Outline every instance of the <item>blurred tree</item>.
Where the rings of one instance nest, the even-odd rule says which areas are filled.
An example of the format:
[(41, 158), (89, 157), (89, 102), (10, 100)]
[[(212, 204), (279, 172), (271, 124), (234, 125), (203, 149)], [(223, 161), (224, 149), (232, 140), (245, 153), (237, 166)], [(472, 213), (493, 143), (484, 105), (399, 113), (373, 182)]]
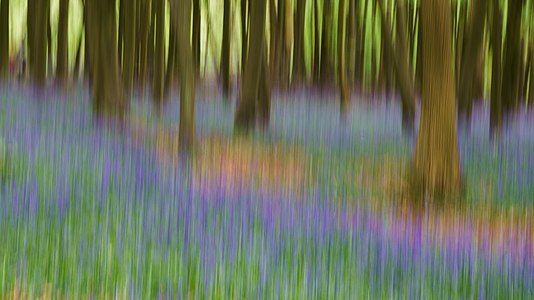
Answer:
[(179, 144), (181, 151), (189, 152), (194, 148), (196, 139), (195, 126), (195, 76), (193, 54), (190, 37), (191, 31), (191, 0), (172, 0), (171, 5), (172, 12), (171, 17), (172, 25), (176, 33), (178, 53), (178, 64), (181, 68), (180, 85), (180, 114), (179, 137)]
[(500, 130), (502, 122), (502, 104), (501, 97), (502, 75), (502, 68), (501, 64), (502, 60), (502, 16), (499, 3), (499, 0), (491, 0), (490, 3), (491, 29), (490, 41), (492, 52), (491, 90), (490, 111), (490, 137), (494, 137)]
[(146, 81), (148, 66), (148, 61), (149, 49), (152, 49), (154, 45), (153, 40), (154, 39), (150, 40), (151, 18), (152, 4), (152, 0), (138, 0), (139, 6), (140, 7), (139, 14), (138, 30), (139, 38), (136, 44), (138, 49), (137, 51), (138, 75), (138, 80), (141, 94), (143, 96), (146, 85)]
[(126, 110), (125, 96), (120, 73), (118, 58), (117, 47), (115, 1), (105, 0), (86, 0), (87, 13), (87, 17), (89, 29), (86, 33), (89, 33), (90, 49), (90, 59), (93, 77), (92, 82), (92, 93), (93, 109), (98, 117), (109, 117), (122, 119)]
[(320, 45), (321, 31), (319, 25), (320, 18), (319, 15), (319, 7), (318, 0), (312, 0), (314, 5), (314, 39), (313, 62), (313, 83), (318, 86), (320, 79)]
[(161, 108), (164, 92), (165, 59), (165, 0), (154, 0), (154, 9), (156, 13), (155, 26), (156, 31), (155, 52), (155, 57), (153, 89), (153, 98), (158, 109)]
[(350, 95), (348, 91), (346, 77), (345, 45), (345, 19), (346, 5), (345, 0), (340, 0), (338, 10), (338, 35), (337, 39), (338, 61), (338, 81), (340, 97), (340, 111), (342, 119), (346, 119), (347, 115), (347, 109), (349, 105), (350, 101)]
[(265, 62), (261, 62), (265, 54), (265, 36), (266, 0), (256, 0), (251, 3), (251, 13), (250, 17), (251, 21), (250, 44), (249, 53), (255, 53), (255, 55), (251, 55), (247, 58), (244, 76), (242, 85), (241, 98), (236, 113), (234, 126), (236, 130), (247, 130), (254, 126), (256, 120), (258, 107), (257, 102), (259, 92), (260, 82), (262, 74), (262, 64), (265, 69)]
[(39, 88), (43, 88), (46, 84), (47, 68), (47, 42), (49, 23), (49, 11), (50, 5), (49, 0), (30, 0), (28, 3), (28, 14), (27, 21), (28, 37), (29, 71), (31, 79), (34, 85)]
[(119, 38), (119, 44), (123, 44), (122, 51), (123, 58), (122, 63), (123, 79), (125, 88), (128, 93), (132, 90), (134, 78), (135, 60), (136, 38), (136, 25), (137, 21), (136, 4), (137, 0), (121, 0), (121, 7), (124, 13), (123, 26), (124, 26), (122, 35), (123, 39), (122, 42)]
[(84, 0), (84, 7), (83, 9), (84, 21), (84, 75), (85, 79), (89, 85), (92, 85), (92, 79), (93, 75), (91, 57), (90, 50), (91, 52), (91, 45), (90, 36), (89, 32), (91, 27), (91, 21), (89, 18), (88, 9), (88, 5), (86, 1), (92, 1), (90, 0)]
[(521, 19), (524, 0), (515, 0), (513, 1), (508, 1), (508, 13), (504, 49), (503, 64), (502, 91), (501, 97), (503, 113), (508, 115), (518, 104), (518, 100), (520, 93), (520, 70), (522, 70), (521, 41)]
[(229, 99), (228, 98), (230, 91), (230, 47), (232, 35), (231, 34), (231, 27), (230, 29), (232, 11), (231, 0), (224, 0), (223, 25), (221, 56), (220, 60), (221, 62), (221, 71), (223, 79), (223, 94), (225, 99)]
[(241, 38), (242, 48), (241, 69), (241, 73), (244, 74), (247, 56), (248, 42), (248, 8), (247, 10), (248, 1), (246, 0), (241, 0), (240, 12), (241, 14)]
[(0, 80), (6, 80), (9, 76), (9, 0), (0, 0), (0, 62)]
[(472, 0), (471, 11), (466, 30), (466, 34), (465, 43), (461, 60), (459, 76), (460, 77), (459, 84), (458, 98), (459, 106), (458, 108), (460, 124), (463, 124), (469, 128), (472, 110), (474, 86), (477, 65), (480, 61), (481, 51), (483, 45), (484, 27), (484, 23), (486, 15), (487, 0)]
[(57, 54), (56, 63), (57, 61), (56, 74), (56, 79), (61, 87), (68, 79), (68, 26), (69, 4), (69, 0), (60, 0), (59, 7), (58, 35)]
[(333, 57), (331, 49), (332, 45), (332, 24), (333, 20), (332, 15), (331, 0), (325, 0), (323, 10), (322, 36), (321, 41), (320, 74), (320, 84), (322, 89), (331, 83), (333, 78), (333, 72), (332, 57)]
[[(167, 64), (165, 75), (164, 92), (165, 98), (169, 93), (173, 86), (175, 74), (175, 70), (177, 63), (175, 62), (179, 59), (176, 57), (177, 45), (176, 33), (173, 26), (170, 26), (169, 31), (168, 59)], [(170, 14), (176, 13), (171, 10)]]
[(422, 51), (422, 69), (423, 75), (421, 121), (415, 152), (414, 167), (416, 181), (422, 186), (424, 191), (431, 194), (442, 193), (457, 193), (460, 188), (459, 156), (457, 147), (455, 85), (451, 41), (451, 22), (449, 1), (435, 0), (426, 0), (421, 2)]
[(293, 58), (292, 83), (298, 86), (302, 85), (306, 79), (306, 75), (305, 48), (305, 20), (306, 4), (306, 0), (297, 0), (296, 7), (296, 24), (294, 28), (294, 45)]
[(196, 76), (199, 76), (200, 64), (200, 50), (201, 28), (201, 13), (200, 0), (193, 0), (193, 27), (192, 38), (194, 65), (195, 72)]

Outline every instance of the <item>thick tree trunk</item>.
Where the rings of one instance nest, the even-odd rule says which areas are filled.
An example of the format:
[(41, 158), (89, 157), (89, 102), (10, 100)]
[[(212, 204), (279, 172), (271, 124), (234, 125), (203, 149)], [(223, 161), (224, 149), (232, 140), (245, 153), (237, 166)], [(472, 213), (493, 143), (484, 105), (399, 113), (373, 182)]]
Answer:
[(191, 5), (192, 0), (178, 0), (171, 2), (173, 13), (171, 14), (172, 20), (172, 24), (177, 35), (178, 55), (177, 57), (181, 68), (180, 101), (179, 146), (182, 151), (188, 152), (194, 149), (196, 139), (195, 124), (195, 74), (192, 47), (190, 42), (191, 24)]
[(502, 68), (501, 64), (502, 60), (502, 17), (499, 5), (499, 0), (491, 0), (491, 17), (492, 21), (491, 32), (492, 66), (491, 89), (490, 112), (490, 137), (492, 138), (499, 133), (502, 122), (502, 102), (501, 100)]
[(381, 14), (382, 30), (384, 37), (384, 46), (388, 52), (392, 53), (392, 61), (394, 68), (398, 87), (400, 91), (402, 107), (402, 118), (403, 128), (406, 133), (410, 134), (414, 128), (415, 116), (415, 94), (413, 78), (409, 55), (407, 49), (406, 25), (404, 7), (402, 2), (398, 3), (397, 10), (397, 32), (396, 49), (393, 48), (393, 36), (391, 32), (387, 18), (388, 14), (385, 9), (383, 0), (378, 0), (379, 10)]
[(517, 0), (515, 1), (508, 1), (508, 13), (504, 53), (504, 58), (502, 84), (502, 89), (503, 113), (508, 114), (515, 109), (518, 103), (520, 84), (520, 72), (522, 65), (521, 46), (520, 35), (523, 0)]
[(7, 80), (9, 77), (9, 0), (0, 0), (0, 62), (0, 80)]
[(421, 2), (421, 21), (423, 46), (422, 60), (423, 76), (421, 122), (415, 152), (414, 166), (416, 179), (421, 185), (423, 189), (433, 195), (440, 194), (457, 193), (460, 188), (459, 156), (457, 146), (455, 86), (453, 60), (451, 41), (451, 23), (449, 2), (440, 0), (427, 0)]
[(136, 36), (136, 25), (137, 19), (136, 4), (136, 0), (127, 0), (120, 6), (124, 5), (124, 11), (125, 13), (123, 37), (124, 37), (123, 44), (123, 79), (125, 88), (128, 93), (130, 93), (133, 87), (134, 78), (135, 62)]
[(225, 99), (228, 99), (230, 92), (230, 52), (231, 30), (230, 26), (231, 22), (231, 0), (224, 0), (223, 30), (222, 44), (221, 55), (221, 70), (223, 81), (223, 94)]
[(333, 77), (332, 53), (331, 49), (332, 39), (332, 21), (333, 23), (331, 4), (331, 0), (325, 0), (323, 10), (323, 24), (322, 28), (321, 51), (320, 83), (322, 90), (328, 85), (332, 83)]
[(345, 0), (340, 0), (339, 4), (338, 15), (338, 35), (337, 39), (338, 55), (338, 81), (340, 97), (340, 110), (341, 118), (345, 119), (347, 115), (347, 109), (350, 103), (350, 96), (348, 92), (346, 77), (345, 49), (345, 13), (346, 9)]
[(251, 21), (250, 44), (250, 53), (256, 53), (256, 55), (251, 55), (247, 60), (245, 70), (245, 74), (242, 85), (241, 100), (237, 109), (234, 126), (236, 130), (247, 130), (253, 128), (257, 115), (257, 106), (256, 101), (258, 94), (260, 83), (262, 59), (265, 49), (265, 39), (264, 34), (265, 30), (266, 0), (256, 0), (251, 3)]
[(44, 88), (46, 84), (47, 68), (47, 42), (49, 23), (49, 0), (44, 0), (40, 1), (28, 1), (28, 19), (29, 53), (29, 58), (30, 76), (34, 85), (39, 88)]
[(90, 50), (93, 74), (93, 107), (94, 111), (98, 117), (116, 117), (122, 119), (126, 110), (126, 105), (119, 67), (117, 49), (115, 2), (106, 0), (93, 0), (86, 3), (88, 10), (88, 16), (91, 21), (90, 24), (89, 36), (91, 48)]
[(69, 0), (60, 0), (59, 12), (58, 31), (57, 58), (56, 57), (57, 64), (56, 73), (56, 77), (59, 85), (63, 85), (68, 79), (68, 16)]
[(294, 34), (295, 41), (294, 45), (293, 60), (293, 70), (292, 83), (297, 86), (301, 85), (305, 82), (306, 78), (305, 57), (305, 20), (306, 4), (306, 0), (297, 0), (296, 7), (296, 24)]
[(165, 63), (165, 29), (164, 25), (165, 7), (165, 0), (154, 0), (154, 8), (156, 11), (156, 20), (155, 18), (156, 26), (155, 25), (156, 31), (155, 60), (154, 69), (154, 76), (153, 95), (155, 103), (158, 108), (161, 106), (164, 93), (164, 85)]
[(192, 41), (193, 53), (194, 63), (195, 75), (199, 77), (200, 63), (200, 51), (201, 29), (201, 15), (200, 0), (193, 0), (193, 24)]
[(459, 115), (459, 122), (469, 128), (472, 110), (474, 85), (475, 81), (474, 78), (476, 74), (477, 65), (480, 61), (481, 50), (483, 45), (484, 27), (484, 22), (486, 14), (486, 10), (487, 0), (473, 0), (472, 11), (471, 16), (468, 22), (467, 30), (463, 54), (461, 59), (458, 101), (459, 105), (458, 109)]

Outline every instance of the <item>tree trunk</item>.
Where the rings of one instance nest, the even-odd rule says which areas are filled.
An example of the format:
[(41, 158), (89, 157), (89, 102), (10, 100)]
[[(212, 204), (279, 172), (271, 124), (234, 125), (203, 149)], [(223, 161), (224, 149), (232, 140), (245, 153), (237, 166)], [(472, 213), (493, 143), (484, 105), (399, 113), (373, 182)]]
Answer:
[(154, 8), (156, 12), (155, 26), (156, 30), (155, 35), (156, 33), (155, 57), (153, 95), (155, 103), (158, 108), (162, 105), (162, 101), (164, 92), (164, 85), (165, 63), (165, 29), (164, 25), (165, 7), (165, 0), (154, 0)]
[[(361, 89), (363, 81), (363, 72), (364, 50), (364, 32), (362, 31), (362, 27), (359, 18), (355, 18), (355, 44), (356, 42), (355, 50), (354, 73), (354, 85)], [(355, 7), (356, 11), (355, 14), (360, 17), (359, 11), (361, 6), (359, 0), (355, 0)], [(353, 2), (353, 0), (350, 1)]]
[(191, 5), (192, 0), (180, 0), (171, 2), (173, 13), (171, 14), (172, 20), (172, 24), (177, 35), (178, 55), (177, 57), (181, 68), (180, 101), (179, 147), (182, 151), (189, 152), (194, 149), (196, 137), (195, 126), (195, 75), (192, 46), (190, 42), (191, 24)]
[(90, 52), (93, 69), (93, 107), (94, 111), (98, 117), (116, 117), (122, 119), (126, 110), (126, 106), (119, 68), (117, 48), (115, 2), (106, 0), (96, 0), (92, 1), (87, 1), (88, 16), (91, 21), (90, 25), (89, 36), (91, 48)]
[(451, 41), (451, 23), (449, 2), (440, 0), (427, 0), (421, 2), (422, 51), (422, 63), (423, 73), (421, 123), (416, 146), (414, 163), (416, 180), (422, 186), (424, 191), (428, 192), (432, 195), (455, 193), (459, 191), (460, 187), (459, 155), (457, 146), (455, 86), (453, 60)]
[(230, 52), (231, 34), (231, 30), (230, 26), (231, 22), (231, 0), (224, 0), (223, 31), (222, 43), (221, 56), (221, 71), (223, 79), (223, 94), (225, 99), (228, 99), (230, 92)]
[(256, 53), (256, 55), (251, 55), (247, 60), (245, 70), (245, 74), (242, 85), (241, 100), (237, 109), (234, 126), (236, 130), (247, 130), (254, 126), (254, 122), (256, 121), (257, 109), (256, 101), (260, 83), (261, 68), (265, 40), (264, 34), (265, 30), (266, 0), (256, 0), (251, 3), (251, 16), (250, 53)]
[(347, 117), (347, 109), (349, 105), (350, 101), (350, 96), (347, 89), (346, 75), (345, 52), (345, 5), (345, 0), (340, 0), (339, 4), (338, 15), (338, 35), (337, 39), (338, 55), (338, 80), (340, 96), (340, 110), (341, 118), (344, 119)]
[[(529, 108), (533, 106), (534, 106), (534, 30), (532, 33), (531, 31), (530, 44), (530, 58), (529, 63), (530, 61), (529, 67), (530, 69), (529, 74), (529, 83), (530, 81), (529, 90), (529, 96), (528, 100), (527, 105)], [(533, 5), (533, 9), (534, 11), (534, 7)]]
[(44, 88), (46, 84), (47, 68), (47, 44), (49, 17), (49, 0), (44, 0), (40, 1), (28, 1), (28, 19), (29, 53), (29, 58), (30, 76), (34, 85), (38, 88)]
[(148, 56), (149, 48), (153, 47), (153, 39), (152, 42), (149, 40), (151, 27), (150, 23), (151, 13), (151, 0), (137, 0), (141, 1), (140, 6), (141, 7), (140, 14), (140, 20), (139, 24), (140, 38), (138, 45), (139, 49), (138, 54), (139, 54), (138, 61), (139, 65), (138, 70), (138, 82), (140, 90), (141, 95), (144, 95), (146, 85), (146, 81), (148, 64)]
[[(89, 18), (88, 5), (84, 0), (84, 24), (85, 22), (84, 29), (84, 74), (85, 80), (91, 87), (92, 83), (93, 74), (91, 56), (91, 50), (90, 31), (93, 26)], [(85, 1), (91, 1), (87, 0)]]
[(311, 0), (314, 1), (314, 43), (313, 76), (313, 81), (315, 85), (319, 84), (320, 76), (320, 44), (321, 46), (320, 39), (320, 35), (321, 31), (320, 30), (319, 23), (318, 0)]
[(118, 57), (119, 65), (122, 67), (123, 73), (124, 76), (123, 57), (123, 46), (124, 40), (125, 22), (126, 14), (127, 16), (126, 7), (128, 6), (129, 0), (118, 0), (119, 2), (119, 6), (118, 37)]
[(356, 9), (355, 5), (357, 0), (349, 0), (348, 9), (348, 14), (346, 27), (347, 33), (346, 50), (345, 48), (346, 53), (347, 67), (347, 81), (349, 86), (354, 83), (354, 75), (355, 57), (356, 51), (355, 53), (356, 43), (356, 33), (355, 29), (356, 27)]
[(68, 79), (68, 16), (69, 0), (60, 0), (59, 12), (58, 31), (57, 55), (56, 62), (57, 60), (56, 76), (58, 83), (61, 87)]
[(325, 0), (323, 10), (323, 24), (322, 28), (321, 51), (321, 56), (320, 85), (323, 90), (327, 85), (331, 84), (333, 78), (332, 73), (333, 73), (332, 58), (331, 43), (332, 45), (332, 17), (331, 0)]
[(503, 113), (508, 114), (517, 107), (519, 95), (519, 86), (521, 63), (521, 43), (520, 39), (521, 19), (523, 0), (517, 0), (515, 1), (508, 1), (508, 13), (504, 53), (504, 58), (502, 84), (502, 89)]
[[(176, 65), (177, 55), (176, 56), (177, 42), (176, 35), (174, 27), (171, 25), (169, 29), (169, 40), (168, 53), (168, 57), (165, 76), (164, 91), (164, 97), (167, 97), (172, 89), (174, 81), (174, 77)], [(170, 14), (174, 13), (171, 9)]]
[(460, 124), (463, 124), (469, 128), (471, 117), (473, 99), (473, 94), (477, 64), (479, 63), (483, 43), (484, 29), (484, 22), (486, 14), (486, 0), (473, 0), (471, 16), (468, 22), (467, 30), (463, 54), (461, 59), (458, 102), (460, 103), (458, 108)]
[(295, 41), (294, 45), (293, 60), (293, 70), (292, 83), (297, 86), (301, 85), (305, 82), (306, 78), (305, 57), (305, 20), (306, 4), (306, 0), (297, 0), (296, 9), (296, 24), (294, 34)]
[(396, 49), (393, 48), (393, 36), (391, 32), (387, 18), (388, 13), (385, 9), (383, 0), (378, 0), (378, 4), (382, 22), (382, 32), (384, 36), (384, 46), (388, 52), (392, 53), (392, 62), (394, 67), (397, 83), (400, 91), (402, 107), (402, 121), (404, 132), (410, 135), (414, 128), (415, 118), (415, 95), (413, 78), (409, 55), (407, 51), (407, 40), (405, 27), (407, 23), (405, 20), (404, 4), (401, 0), (397, 7), (397, 32)]
[(200, 51), (201, 29), (201, 15), (200, 0), (193, 0), (193, 26), (192, 41), (193, 53), (194, 63), (195, 75), (199, 77), (200, 63)]
[(124, 11), (125, 13), (123, 37), (124, 37), (123, 50), (123, 79), (125, 88), (128, 93), (130, 93), (133, 87), (134, 78), (135, 60), (136, 38), (136, 25), (137, 19), (136, 4), (136, 0), (127, 0), (120, 6), (124, 5)]
[(240, 9), (241, 15), (241, 36), (242, 48), (241, 69), (241, 70), (242, 75), (244, 72), (246, 63), (248, 46), (248, 30), (247, 5), (248, 1), (246, 0), (241, 0), (241, 5)]
[(0, 81), (9, 79), (9, 0), (0, 0), (0, 62)]
[(260, 80), (258, 90), (259, 88), (257, 99), (258, 97), (258, 102), (257, 107), (258, 113), (259, 125), (261, 129), (265, 129), (268, 127), (270, 116), (270, 106), (271, 90), (268, 71), (269, 67), (267, 61), (267, 47), (264, 41), (264, 49), (263, 54), (261, 60)]
[(490, 137), (493, 138), (499, 133), (502, 123), (502, 102), (501, 100), (502, 68), (501, 64), (502, 60), (502, 17), (499, 5), (499, 0), (491, 0), (491, 17), (492, 21), (491, 36), (492, 62), (491, 92), (490, 109)]

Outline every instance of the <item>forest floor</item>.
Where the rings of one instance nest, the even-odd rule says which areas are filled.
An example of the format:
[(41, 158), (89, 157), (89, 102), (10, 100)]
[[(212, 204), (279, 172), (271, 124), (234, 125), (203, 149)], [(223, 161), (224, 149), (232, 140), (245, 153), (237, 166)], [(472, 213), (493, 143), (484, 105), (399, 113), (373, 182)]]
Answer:
[(0, 155), (0, 229), (7, 243), (0, 245), (0, 294), (22, 298), (95, 295), (124, 298), (185, 297), (271, 298), (276, 295), (285, 298), (379, 297), (435, 298), (501, 296), (507, 298), (522, 298), (534, 292), (534, 129), (533, 113), (520, 112), (498, 142), (487, 139), (488, 110), (482, 106), (475, 109), (471, 131), (459, 133), (459, 147), (466, 192), (460, 203), (414, 208), (411, 204), (406, 177), (415, 140), (401, 136), (398, 99), (353, 101), (348, 122), (341, 122), (334, 96), (303, 92), (286, 95), (274, 94), (269, 131), (235, 139), (232, 134), (235, 103), (225, 104), (215, 93), (199, 94), (196, 111), (198, 152), (184, 161), (178, 154), (179, 103), (171, 100), (162, 116), (156, 117), (148, 103), (135, 99), (126, 132), (93, 125), (87, 92), (78, 91), (66, 98), (53, 93), (40, 100), (24, 89), (6, 88), (0, 92), (0, 136), (6, 156)]

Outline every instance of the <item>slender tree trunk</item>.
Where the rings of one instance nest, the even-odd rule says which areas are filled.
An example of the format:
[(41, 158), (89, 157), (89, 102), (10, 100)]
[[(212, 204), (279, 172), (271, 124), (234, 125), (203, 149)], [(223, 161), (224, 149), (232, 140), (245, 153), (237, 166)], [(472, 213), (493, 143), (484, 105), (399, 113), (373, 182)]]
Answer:
[(346, 76), (345, 49), (345, 11), (346, 9), (345, 0), (340, 0), (339, 4), (338, 15), (338, 35), (337, 39), (338, 55), (338, 76), (340, 96), (340, 112), (343, 119), (347, 117), (347, 109), (350, 103), (350, 95), (348, 92)]
[(129, 14), (125, 11), (127, 6), (130, 1), (128, 0), (119, 0), (119, 7), (118, 38), (118, 58), (119, 64), (123, 69), (122, 68), (123, 72), (124, 75), (123, 58), (123, 49), (124, 39), (125, 23), (126, 15), (128, 15)]
[(0, 62), (0, 81), (9, 79), (9, 0), (0, 0)]
[[(530, 70), (529, 75), (529, 83), (530, 81), (529, 90), (529, 96), (528, 100), (527, 105), (529, 108), (533, 106), (534, 106), (534, 32), (531, 32), (530, 49), (530, 58), (529, 62), (530, 62), (529, 66)], [(533, 9), (534, 11), (534, 7), (533, 5)]]
[(487, 0), (473, 0), (471, 17), (468, 22), (467, 30), (463, 54), (461, 60), (458, 102), (459, 100), (459, 118), (460, 124), (463, 124), (469, 128), (473, 102), (474, 78), (476, 74), (476, 67), (480, 60), (481, 51), (483, 44), (484, 26), (484, 22), (486, 14), (486, 10)]
[(59, 85), (63, 85), (68, 79), (68, 16), (69, 0), (60, 0), (59, 12), (58, 31), (57, 57), (56, 60), (57, 64), (56, 73), (56, 77)]
[(250, 53), (255, 53), (258, 55), (251, 55), (247, 60), (245, 70), (245, 75), (243, 79), (241, 98), (236, 114), (234, 127), (238, 130), (246, 130), (251, 128), (256, 120), (257, 110), (256, 101), (260, 83), (261, 68), (265, 40), (264, 34), (265, 30), (266, 0), (256, 0), (251, 3), (251, 23), (250, 46)]
[(384, 46), (388, 52), (392, 53), (392, 62), (394, 67), (397, 83), (400, 91), (402, 107), (402, 117), (403, 129), (407, 134), (411, 134), (414, 128), (415, 118), (415, 93), (410, 58), (407, 49), (406, 24), (403, 0), (399, 2), (397, 8), (397, 32), (396, 49), (393, 48), (393, 36), (391, 32), (387, 18), (388, 13), (385, 9), (383, 0), (378, 0), (378, 4), (382, 22), (382, 32), (384, 36)]
[(154, 0), (154, 8), (156, 11), (156, 20), (155, 18), (156, 26), (155, 25), (156, 31), (155, 60), (153, 95), (155, 103), (159, 109), (162, 104), (162, 101), (164, 93), (164, 85), (165, 63), (165, 29), (164, 25), (165, 7), (165, 0)]
[(93, 0), (86, 3), (88, 10), (88, 16), (91, 21), (90, 25), (89, 36), (91, 48), (91, 60), (93, 67), (93, 108), (98, 117), (116, 117), (122, 119), (126, 110), (126, 106), (119, 68), (117, 48), (115, 1), (103, 0)]
[(192, 41), (193, 49), (194, 67), (196, 76), (199, 76), (200, 64), (200, 51), (201, 29), (201, 15), (200, 0), (193, 0), (193, 26)]
[(508, 115), (518, 105), (519, 91), (520, 71), (522, 64), (520, 35), (523, 0), (518, 0), (514, 1), (508, 1), (508, 13), (504, 53), (504, 58), (502, 84), (502, 90), (503, 112)]
[[(89, 18), (88, 5), (84, 0), (84, 24), (85, 22), (84, 29), (84, 74), (86, 82), (90, 85), (92, 85), (93, 72), (92, 67), (91, 54), (91, 50), (90, 31), (93, 26)], [(90, 1), (92, 0), (85, 0)]]
[(123, 22), (124, 22), (124, 30), (123, 35), (124, 39), (123, 54), (123, 79), (125, 88), (128, 93), (130, 93), (133, 87), (134, 83), (135, 58), (136, 40), (136, 27), (137, 19), (136, 4), (136, 0), (127, 0), (120, 6), (124, 5), (125, 18)]
[(137, 58), (139, 62), (138, 75), (138, 79), (140, 91), (141, 95), (144, 95), (146, 85), (146, 81), (148, 64), (148, 60), (149, 48), (153, 47), (153, 40), (149, 41), (150, 35), (151, 24), (150, 26), (151, 8), (151, 0), (137, 0), (141, 1), (140, 20), (139, 30), (140, 32), (140, 38), (138, 46), (140, 51), (138, 51), (139, 57)]
[(492, 62), (491, 92), (490, 111), (490, 137), (493, 138), (499, 133), (502, 123), (502, 106), (501, 95), (502, 91), (501, 87), (502, 81), (502, 68), (501, 64), (502, 58), (502, 17), (499, 4), (499, 0), (491, 0), (491, 17), (492, 21), (491, 36)]
[(458, 31), (456, 37), (456, 49), (455, 53), (456, 57), (455, 64), (455, 70), (456, 86), (459, 87), (459, 82), (461, 75), (460, 76), (461, 70), (462, 58), (464, 51), (464, 44), (467, 38), (467, 30), (468, 32), (467, 25), (467, 2), (465, 2), (460, 4), (460, 11), (458, 25)]
[(49, 0), (44, 0), (40, 1), (28, 1), (28, 11), (31, 12), (28, 16), (28, 34), (30, 38), (29, 41), (29, 58), (30, 76), (34, 85), (39, 88), (44, 88), (46, 84), (47, 68), (47, 44), (49, 17)]
[(423, 46), (422, 60), (423, 75), (421, 121), (415, 152), (415, 173), (416, 179), (424, 189), (434, 195), (439, 194), (457, 193), (460, 188), (459, 156), (457, 146), (455, 86), (453, 60), (451, 41), (451, 22), (449, 2), (440, 0), (426, 0), (421, 2), (421, 21)]
[[(364, 50), (364, 31), (362, 31), (362, 28), (359, 17), (355, 19), (355, 35), (356, 33), (355, 40), (356, 44), (355, 49), (354, 74), (354, 85), (361, 89), (363, 81), (363, 72)], [(361, 5), (359, 0), (355, 0), (355, 8), (356, 10), (355, 15), (360, 16), (359, 12)]]
[(332, 75), (333, 71), (332, 60), (332, 53), (331, 49), (332, 39), (332, 24), (333, 20), (332, 17), (331, 0), (325, 0), (323, 10), (323, 24), (322, 28), (321, 51), (321, 57), (320, 84), (322, 89), (323, 89), (332, 82)]
[(356, 44), (356, 34), (355, 30), (356, 26), (356, 9), (355, 5), (358, 0), (349, 0), (348, 9), (348, 14), (346, 27), (347, 33), (346, 49), (347, 71), (347, 81), (349, 86), (354, 84), (354, 74), (355, 58), (356, 50), (355, 52)]
[(261, 129), (265, 129), (268, 127), (270, 116), (270, 106), (271, 90), (270, 83), (269, 79), (270, 77), (268, 73), (269, 67), (267, 61), (267, 49), (266, 42), (264, 42), (263, 50), (263, 54), (261, 58), (261, 65), (260, 76), (259, 80), (260, 80), (258, 89), (259, 89), (257, 97), (258, 101), (257, 108), (258, 112), (259, 125)]
[(248, 30), (247, 5), (248, 1), (246, 0), (241, 0), (240, 12), (241, 12), (241, 32), (242, 52), (241, 65), (241, 69), (242, 75), (244, 72), (246, 63), (248, 46)]
[(319, 84), (320, 76), (320, 45), (321, 31), (319, 25), (319, 14), (318, 10), (319, 10), (318, 0), (311, 0), (314, 1), (314, 49), (313, 72), (313, 81), (315, 85)]
[(297, 0), (296, 7), (296, 24), (294, 34), (295, 41), (294, 45), (293, 60), (293, 70), (292, 83), (297, 86), (301, 85), (305, 82), (306, 78), (305, 57), (305, 20), (306, 4), (306, 0)]
[(231, 0), (224, 0), (223, 30), (222, 44), (221, 55), (221, 69), (223, 80), (223, 92), (225, 99), (228, 99), (230, 92), (230, 52), (231, 30), (230, 26), (231, 22)]
[(179, 145), (181, 150), (187, 152), (193, 150), (196, 138), (195, 125), (195, 75), (192, 46), (190, 42), (191, 24), (191, 5), (192, 0), (180, 0), (171, 2), (173, 13), (171, 14), (173, 26), (177, 35), (178, 53), (177, 57), (181, 68), (180, 101), (180, 110)]
[[(82, 46), (82, 36), (80, 36), (78, 43), (75, 59), (75, 63), (73, 71), (73, 77), (77, 79), (79, 75), (81, 67), (81, 62), (82, 50), (81, 52)], [(85, 22), (82, 23), (82, 28), (85, 27)]]
[[(168, 54), (168, 58), (165, 77), (164, 90), (164, 94), (166, 98), (172, 89), (173, 86), (176, 63), (177, 58), (176, 56), (177, 42), (175, 30), (172, 24), (169, 29), (169, 41)], [(170, 13), (176, 13), (171, 10)]]

